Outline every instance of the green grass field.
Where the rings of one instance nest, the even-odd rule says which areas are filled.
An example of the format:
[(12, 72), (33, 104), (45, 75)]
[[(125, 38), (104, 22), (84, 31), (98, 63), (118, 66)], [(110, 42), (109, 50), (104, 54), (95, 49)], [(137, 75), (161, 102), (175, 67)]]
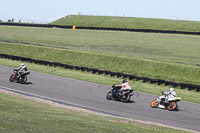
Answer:
[(183, 31), (187, 31), (200, 32), (200, 22), (196, 21), (185, 21), (177, 20), (157, 19), (146, 18), (126, 17), (122, 17), (102, 16), (95, 16), (77, 15), (70, 15), (65, 17), (51, 23), (51, 24), (62, 25), (74, 25), (78, 26), (95, 27), (100, 27), (119, 28), (123, 28), (142, 29), (146, 29), (165, 30), (170, 30)]
[(48, 133), (95, 133), (93, 132), (100, 133), (109, 133), (114, 132), (127, 133), (133, 133), (137, 132), (148, 133), (161, 132), (168, 133), (166, 132), (175, 133), (185, 133), (185, 131), (178, 130), (154, 125), (146, 124), (139, 122), (123, 119), (108, 117), (85, 113), (78, 111), (72, 111), (65, 109), (53, 107), (53, 106), (36, 102), (31, 101), (24, 98), (21, 98), (17, 96), (8, 95), (6, 94), (0, 93), (0, 129), (1, 133), (26, 133), (28, 132), (43, 133), (43, 132)]
[(122, 56), (129, 57), (137, 59), (147, 59), (166, 62), (181, 62), (185, 64), (200, 64), (200, 56), (199, 52), (200, 50), (200, 46), (199, 42), (200, 36), (182, 35), (164, 34), (142, 33), (121, 32), (101, 31), (77, 30), (69, 30), (53, 28), (54, 29), (42, 28), (18, 27), (14, 27), (0, 26), (0, 40), (4, 40), (21, 42), (28, 43), (37, 43), (42, 45), (46, 45), (53, 46), (82, 51), (87, 51), (95, 53), (100, 53), (115, 56)]
[[(189, 83), (193, 83), (200, 84), (199, 76), (200, 74), (200, 67), (198, 66), (184, 65), (183, 64), (171, 63), (162, 62), (149, 60), (141, 60), (132, 58), (124, 57), (120, 57), (102, 54), (98, 54), (89, 52), (84, 52), (64, 49), (54, 48), (50, 48), (38, 46), (20, 44), (16, 44), (4, 43), (0, 42), (0, 53), (9, 54), (13, 54), (15, 55), (28, 57), (37, 59), (41, 59), (51, 61), (55, 61), (72, 65), (76, 65), (81, 66), (96, 68), (104, 70), (108, 70), (116, 72), (122, 72), (136, 75), (140, 76), (144, 76), (154, 78), (158, 78), (168, 80), (172, 80), (178, 82)], [(15, 50), (14, 54), (13, 50)]]

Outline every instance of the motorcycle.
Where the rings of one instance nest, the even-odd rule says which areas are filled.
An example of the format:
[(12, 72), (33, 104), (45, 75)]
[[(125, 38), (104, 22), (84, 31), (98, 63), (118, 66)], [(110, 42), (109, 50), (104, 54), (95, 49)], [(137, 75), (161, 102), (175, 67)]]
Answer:
[(162, 92), (162, 95), (158, 98), (152, 101), (153, 102), (149, 105), (153, 108), (157, 108), (156, 107), (163, 108), (167, 109), (166, 108), (171, 111), (176, 110), (177, 110), (178, 107), (177, 102), (181, 101), (181, 98), (180, 97), (176, 97), (170, 98), (170, 96), (166, 102), (166, 96), (167, 98), (168, 94), (164, 94), (164, 92)]
[(121, 87), (115, 87), (115, 85), (113, 85), (111, 90), (108, 92), (106, 96), (107, 100), (111, 100), (114, 99), (118, 101), (124, 102), (125, 103), (129, 102), (130, 99), (133, 94), (134, 96), (133, 90), (125, 90), (121, 93), (119, 93), (119, 91)]
[(13, 73), (10, 77), (10, 79), (9, 77), (10, 82), (15, 82), (23, 84), (25, 84), (27, 80), (27, 75), (31, 73), (28, 71), (26, 71), (22, 72), (20, 76), (18, 78), (18, 70), (16, 69), (14, 69)]

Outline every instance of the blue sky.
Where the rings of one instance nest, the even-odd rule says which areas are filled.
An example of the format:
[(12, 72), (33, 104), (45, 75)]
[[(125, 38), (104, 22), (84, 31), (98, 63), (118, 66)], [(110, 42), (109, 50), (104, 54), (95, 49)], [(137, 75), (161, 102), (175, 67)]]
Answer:
[(52, 21), (70, 14), (76, 14), (79, 12), (84, 15), (90, 15), (113, 16), (137, 17), (153, 18), (172, 19), (185, 20), (200, 21), (200, 0), (1, 0), (0, 9), (0, 20), (6, 21), (13, 18), (17, 22), (20, 18), (24, 22), (47, 23)]

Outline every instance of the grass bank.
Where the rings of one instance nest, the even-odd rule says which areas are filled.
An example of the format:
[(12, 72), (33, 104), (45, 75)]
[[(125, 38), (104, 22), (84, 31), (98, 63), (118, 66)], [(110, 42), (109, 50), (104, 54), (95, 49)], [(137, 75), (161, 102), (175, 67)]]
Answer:
[[(41, 59), (49, 61), (55, 61), (72, 65), (76, 65), (81, 66), (96, 68), (104, 70), (108, 70), (117, 72), (121, 72), (140, 76), (144, 76), (152, 78), (157, 78), (179, 82), (200, 84), (199, 75), (200, 77), (200, 67), (198, 66), (193, 66), (180, 64), (163, 62), (148, 60), (140, 60), (132, 58), (124, 57), (120, 57), (101, 54), (97, 54), (89, 52), (83, 52), (79, 51), (67, 50), (55, 48), (51, 48), (36, 46), (20, 44), (16, 44), (4, 43), (0, 42), (0, 53), (15, 55), (28, 57), (37, 59)], [(14, 52), (12, 51), (15, 50)]]
[(60, 108), (57, 108), (49, 105), (36, 102), (15, 96), (0, 93), (0, 117), (1, 119), (0, 124), (0, 128), (1, 132), (6, 133), (11, 133), (9, 132), (16, 133), (38, 132), (65, 133), (84, 133), (82, 132), (92, 133), (96, 132), (99, 133), (103, 133), (118, 132), (123, 133), (130, 132), (128, 133), (134, 132), (138, 132), (149, 133), (158, 132), (185, 133), (185, 131), (178, 130), (154, 125), (146, 124), (138, 122), (128, 120), (109, 117), (105, 117), (87, 113), (76, 111), (72, 111)]
[(122, 17), (102, 16), (96, 16), (78, 15), (69, 15), (53, 22), (50, 24), (63, 25), (73, 25), (91, 27), (100, 27), (119, 28), (124, 28), (143, 29), (148, 29), (163, 30), (167, 30), (186, 31), (191, 31), (200, 32), (200, 22), (198, 21), (189, 21), (177, 20), (157, 19), (147, 18), (127, 17)]
[[(29, 70), (36, 71), (49, 74), (76, 79), (90, 82), (111, 86), (114, 84), (121, 84), (122, 80), (122, 78), (112, 78), (109, 76), (94, 74), (91, 73), (78, 71), (74, 70), (70, 70), (61, 68), (57, 68), (45, 66), (34, 64), (29, 63), (25, 63), (27, 66)], [(142, 92), (157, 95), (161, 95), (161, 91), (168, 91), (169, 87), (170, 86), (166, 86), (162, 85), (160, 86), (152, 84), (139, 82), (134, 80), (130, 80), (129, 82), (134, 90), (140, 92)], [(184, 89), (176, 88), (175, 89), (176, 93), (177, 91), (177, 95), (181, 97), (184, 101), (188, 101), (200, 104), (200, 93), (195, 91), (189, 91)], [(19, 67), (20, 61), (15, 61), (4, 59), (0, 59), (0, 64), (3, 65), (14, 67)], [(109, 90), (111, 88), (108, 88), (108, 92)]]
[(58, 47), (75, 50), (82, 51), (86, 51), (114, 56), (122, 56), (131, 58), (142, 59), (146, 59), (165, 62), (174, 62), (172, 63), (180, 62), (191, 65), (200, 64), (200, 53), (199, 55), (200, 48), (199, 39), (200, 41), (200, 36), (182, 35), (164, 34), (142, 33), (122, 32), (100, 31), (78, 30), (69, 30), (53, 28), (52, 29), (46, 28), (41, 28), (19, 27), (0, 26), (0, 40), (13, 41), (25, 43), (38, 44), (46, 46)]

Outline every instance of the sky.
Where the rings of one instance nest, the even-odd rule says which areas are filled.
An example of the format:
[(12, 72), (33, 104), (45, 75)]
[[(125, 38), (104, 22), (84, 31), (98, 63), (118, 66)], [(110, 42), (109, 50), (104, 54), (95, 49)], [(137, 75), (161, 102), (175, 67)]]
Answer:
[(154, 18), (168, 19), (179, 20), (183, 20), (200, 21), (200, 0), (0, 0), (0, 20), (7, 21), (12, 18), (16, 23), (20, 18), (22, 22), (44, 23), (48, 23), (54, 21), (67, 15), (74, 14), (90, 15), (107, 16), (133, 17)]

